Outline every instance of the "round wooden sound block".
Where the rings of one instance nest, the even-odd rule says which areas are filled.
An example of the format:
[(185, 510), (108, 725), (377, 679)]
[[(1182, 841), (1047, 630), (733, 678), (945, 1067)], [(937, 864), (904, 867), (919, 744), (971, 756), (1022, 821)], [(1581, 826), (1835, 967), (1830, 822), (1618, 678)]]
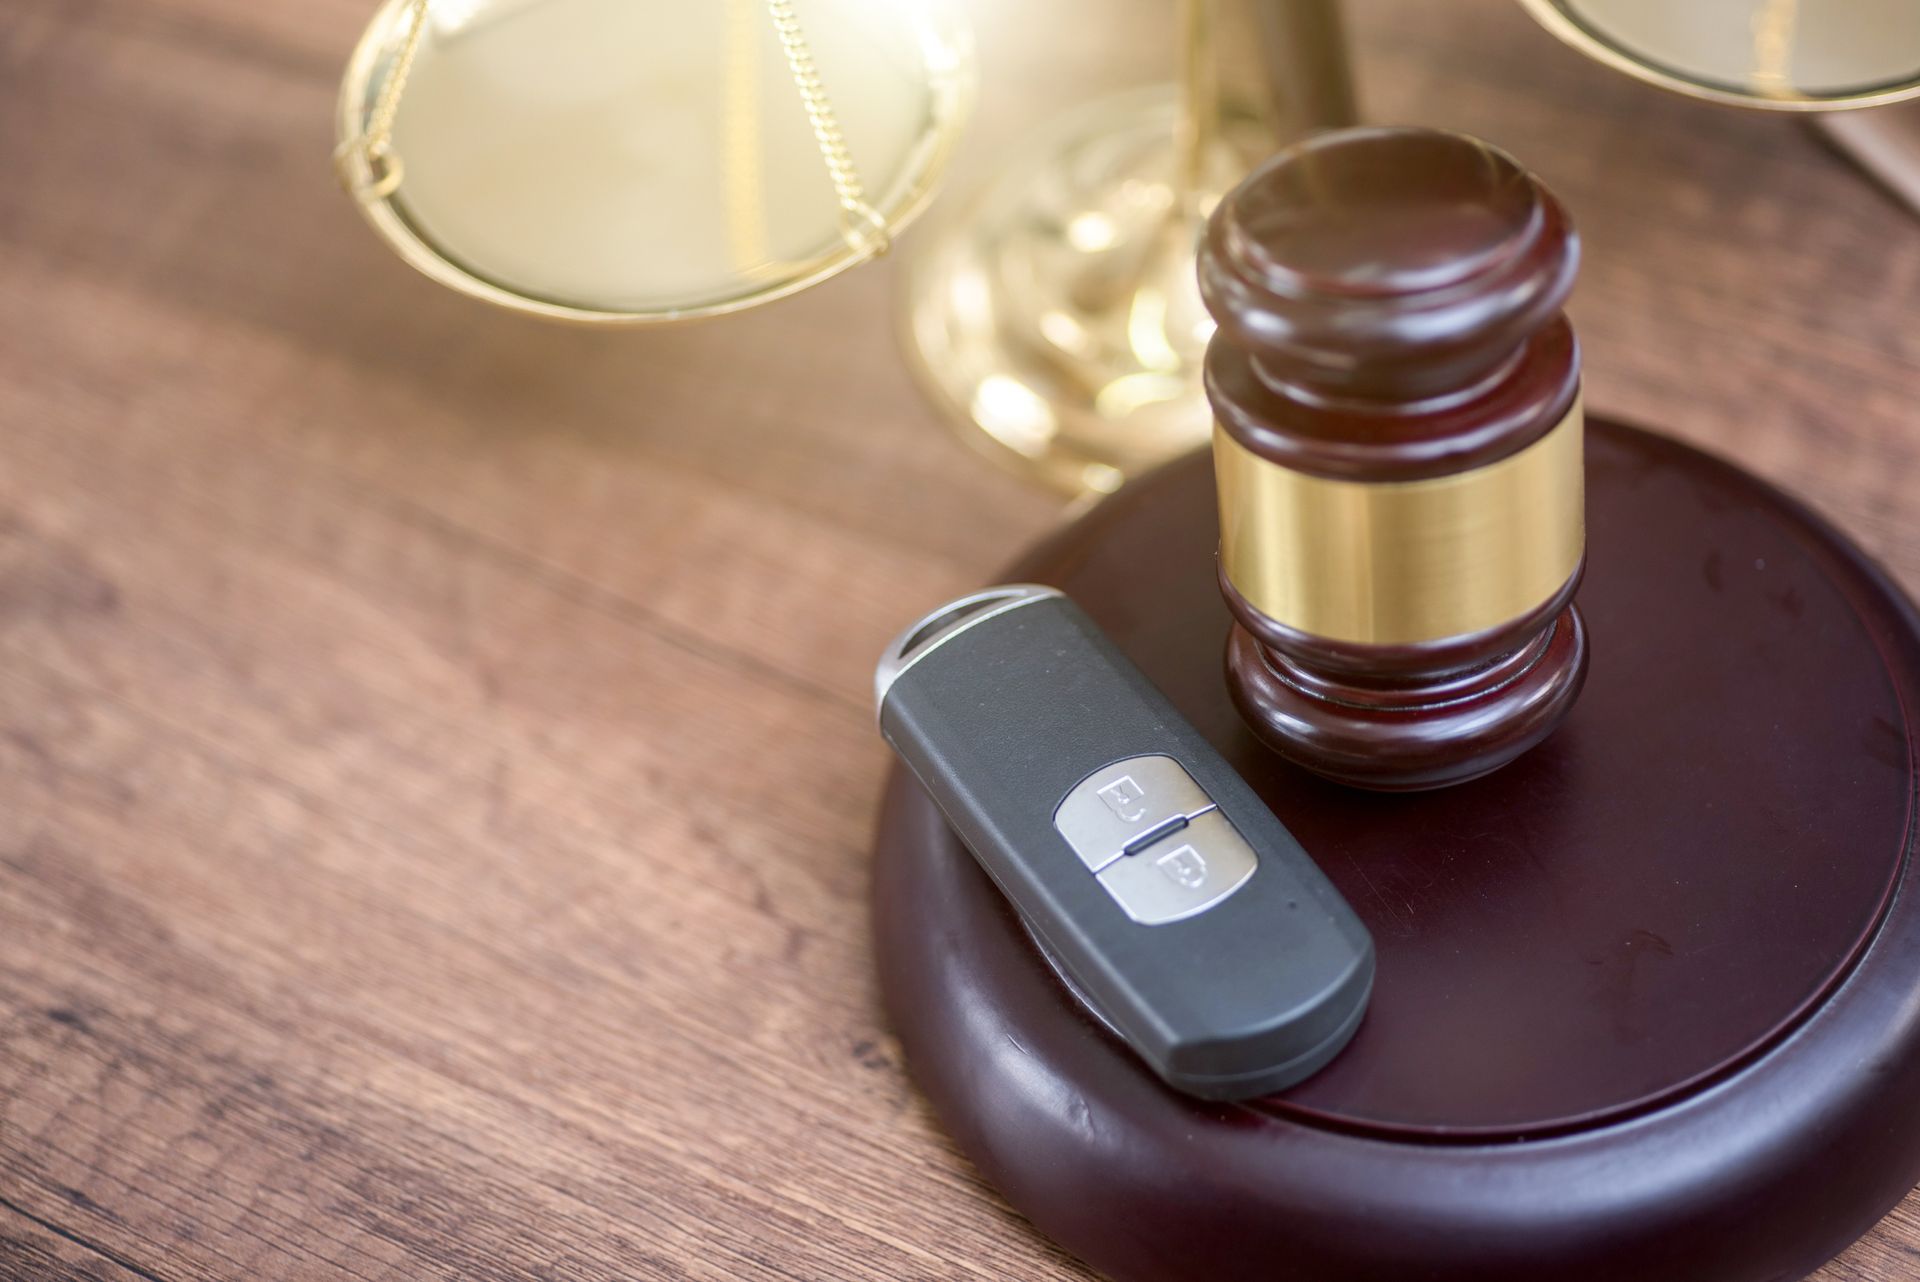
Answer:
[(1216, 587), (1214, 498), (1206, 457), (1191, 457), (1122, 492), (1027, 556), (1008, 578), (1056, 583), (1081, 603), (1264, 797), (1360, 913), (1378, 944), (1377, 988), (1359, 1035), (1326, 1070), (1286, 1093), (1242, 1105), (1205, 1104), (1166, 1089), (1070, 994), (915, 782), (896, 772), (876, 838), (875, 923), (883, 995), (915, 1076), (964, 1151), (1038, 1228), (1121, 1282), (1470, 1278), (1475, 1282), (1778, 1282), (1808, 1273), (1867, 1229), (1920, 1178), (1920, 910), (1910, 864), (1920, 679), (1920, 618), (1857, 548), (1794, 502), (1735, 468), (1662, 437), (1595, 420), (1587, 438), (1589, 565), (1579, 596), (1593, 646), (1587, 688), (1566, 723), (1544, 743), (1494, 775), (1437, 793), (1385, 795), (1330, 785), (1261, 748), (1231, 709), (1220, 671), (1229, 619)]

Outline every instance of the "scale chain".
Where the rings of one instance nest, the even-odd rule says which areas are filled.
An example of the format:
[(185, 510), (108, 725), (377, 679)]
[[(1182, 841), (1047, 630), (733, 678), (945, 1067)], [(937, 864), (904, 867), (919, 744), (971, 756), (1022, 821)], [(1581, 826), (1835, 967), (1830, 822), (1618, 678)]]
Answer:
[[(831, 182), (842, 217), (842, 233), (855, 251), (876, 255), (885, 253), (891, 244), (885, 221), (866, 199), (865, 190), (807, 42), (792, 0), (766, 0), (767, 8)], [(392, 134), (398, 106), (424, 34), (429, 0), (412, 0), (406, 33), (361, 134), (336, 148), (335, 161), (344, 184), (359, 198), (370, 201), (385, 200), (399, 188), (403, 171), (401, 159), (392, 147)], [(368, 171), (365, 179), (350, 169), (348, 160), (357, 156)]]

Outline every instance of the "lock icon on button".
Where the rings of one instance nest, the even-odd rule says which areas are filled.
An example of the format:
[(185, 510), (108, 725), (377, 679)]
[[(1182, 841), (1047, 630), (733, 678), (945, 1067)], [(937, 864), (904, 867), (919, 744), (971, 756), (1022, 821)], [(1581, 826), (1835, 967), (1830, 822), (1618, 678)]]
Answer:
[(1097, 794), (1110, 810), (1121, 820), (1128, 823), (1136, 823), (1146, 815), (1145, 791), (1129, 774), (1121, 777), (1099, 789)]

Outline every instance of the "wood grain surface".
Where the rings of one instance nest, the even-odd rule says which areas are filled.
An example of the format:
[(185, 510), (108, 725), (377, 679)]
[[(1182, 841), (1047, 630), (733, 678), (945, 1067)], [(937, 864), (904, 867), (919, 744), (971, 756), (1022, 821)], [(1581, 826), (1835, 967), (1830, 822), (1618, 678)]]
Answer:
[[(616, 335), (545, 327), (448, 295), (396, 264), (334, 187), (328, 163), (334, 79), (371, 6), (363, 0), (5, 0), (0, 3), (0, 1278), (430, 1280), (1086, 1278), (1031, 1232), (958, 1160), (913, 1090), (877, 1013), (865, 917), (866, 849), (885, 759), (867, 707), (872, 658), (904, 619), (985, 578), (1059, 517), (1054, 501), (987, 467), (941, 430), (910, 384), (891, 337), (892, 264), (873, 267), (761, 312), (683, 330)], [(1920, 588), (1920, 224), (1791, 123), (1668, 99), (1565, 52), (1505, 0), (1353, 0), (1365, 114), (1467, 128), (1509, 148), (1557, 190), (1586, 234), (1587, 266), (1575, 299), (1592, 407), (1710, 444), (1809, 499)], [(1167, 76), (1169, 10), (1150, 0), (975, 0), (986, 86), (953, 188), (970, 185), (1029, 121), (1105, 90)], [(1920, 1275), (1920, 1198), (1820, 1275), (1827, 1282)]]

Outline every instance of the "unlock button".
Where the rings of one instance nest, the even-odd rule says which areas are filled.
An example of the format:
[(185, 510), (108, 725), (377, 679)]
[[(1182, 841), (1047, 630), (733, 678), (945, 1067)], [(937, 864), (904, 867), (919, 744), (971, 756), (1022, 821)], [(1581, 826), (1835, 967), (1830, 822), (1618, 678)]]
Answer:
[(1106, 865), (1097, 878), (1133, 920), (1150, 926), (1186, 919), (1214, 907), (1246, 883), (1257, 867), (1257, 856), (1224, 815), (1215, 809), (1194, 817), (1186, 826), (1139, 850)]
[(1196, 890), (1203, 888), (1210, 869), (1205, 859), (1190, 842), (1182, 842), (1173, 850), (1156, 858), (1154, 863), (1166, 877), (1185, 889)]

